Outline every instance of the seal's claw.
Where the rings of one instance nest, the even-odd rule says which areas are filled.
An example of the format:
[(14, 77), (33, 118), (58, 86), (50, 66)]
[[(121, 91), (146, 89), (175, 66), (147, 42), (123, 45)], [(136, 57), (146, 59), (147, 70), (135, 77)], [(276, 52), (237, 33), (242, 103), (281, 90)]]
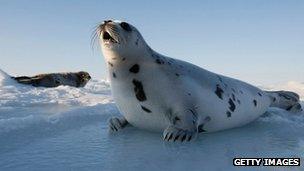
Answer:
[(195, 131), (185, 130), (178, 128), (177, 128), (173, 126), (170, 126), (164, 130), (163, 136), (163, 140), (165, 141), (180, 142), (189, 141), (193, 140), (193, 138), (197, 133)]
[(181, 143), (182, 142), (186, 139), (186, 134), (184, 134), (181, 139)]
[(109, 122), (109, 130), (113, 132), (114, 132), (118, 131), (122, 129), (128, 125), (128, 123), (126, 119), (124, 118), (112, 117), (114, 118), (110, 118), (108, 124)]

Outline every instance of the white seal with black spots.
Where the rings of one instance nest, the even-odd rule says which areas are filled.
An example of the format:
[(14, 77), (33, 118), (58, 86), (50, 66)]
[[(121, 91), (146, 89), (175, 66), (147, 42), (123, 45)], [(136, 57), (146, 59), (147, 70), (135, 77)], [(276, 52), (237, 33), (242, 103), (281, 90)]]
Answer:
[(279, 107), (291, 111), (298, 111), (302, 110), (299, 101), (299, 96), (292, 92), (283, 91), (271, 92), (264, 91), (254, 86), (239, 80), (216, 74), (189, 63), (162, 55), (151, 49), (147, 44), (137, 29), (133, 26), (125, 22), (107, 20), (98, 26), (95, 37), (99, 37), (101, 48), (107, 64), (110, 77), (111, 88), (113, 96), (119, 110), (123, 116), (119, 118), (115, 117), (110, 119), (109, 124), (110, 130), (117, 131), (129, 125), (143, 129), (163, 132), (163, 139), (167, 141), (189, 141), (195, 138), (201, 132), (212, 132), (242, 126), (256, 119), (265, 112), (271, 106)]

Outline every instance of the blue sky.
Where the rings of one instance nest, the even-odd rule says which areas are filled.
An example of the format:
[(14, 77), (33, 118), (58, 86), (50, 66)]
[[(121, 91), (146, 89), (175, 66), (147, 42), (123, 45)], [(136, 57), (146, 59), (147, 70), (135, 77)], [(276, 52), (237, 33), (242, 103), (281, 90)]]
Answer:
[(274, 84), (289, 81), (295, 81), (304, 82), (304, 1), (297, 0), (282, 1), (278, 0), (274, 1), (256, 0), (248, 1), (236, 0), (226, 1), (209, 0), (197, 1), (150, 1), (146, 0), (134, 1), (108, 1), (99, 0), (81, 1), (71, 0), (67, 1), (57, 0), (47, 1), (15, 0), (0, 1), (0, 68), (13, 75), (30, 75), (39, 73), (86, 70), (96, 78), (105, 78), (107, 74), (103, 57), (99, 49), (92, 50), (90, 43), (90, 37), (94, 27), (100, 22), (106, 19), (117, 19), (129, 22), (136, 26), (153, 49), (163, 54), (190, 62), (209, 70), (259, 85), (264, 84)]

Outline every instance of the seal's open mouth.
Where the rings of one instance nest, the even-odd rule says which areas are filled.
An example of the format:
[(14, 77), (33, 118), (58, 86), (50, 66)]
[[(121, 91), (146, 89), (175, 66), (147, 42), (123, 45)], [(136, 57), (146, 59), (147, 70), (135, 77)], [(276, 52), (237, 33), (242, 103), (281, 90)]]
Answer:
[(103, 40), (107, 42), (117, 43), (117, 39), (116, 41), (107, 31), (104, 31), (103, 34)]

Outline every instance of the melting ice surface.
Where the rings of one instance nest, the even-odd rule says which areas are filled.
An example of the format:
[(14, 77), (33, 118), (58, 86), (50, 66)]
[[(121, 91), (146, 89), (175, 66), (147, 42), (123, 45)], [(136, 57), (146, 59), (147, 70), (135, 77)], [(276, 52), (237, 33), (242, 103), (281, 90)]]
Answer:
[[(115, 134), (108, 134), (107, 125), (108, 118), (119, 114), (111, 97), (108, 83), (104, 81), (92, 81), (84, 88), (75, 88), (63, 86), (53, 89), (41, 88), (19, 85), (0, 72), (0, 170), (233, 170), (238, 169), (244, 171), (244, 167), (237, 168), (233, 167), (232, 161), (234, 157), (300, 157), (304, 163), (304, 114), (292, 114), (279, 109), (272, 108), (264, 115), (249, 125), (239, 128), (208, 134), (201, 134), (196, 141), (188, 143), (166, 143), (162, 141), (161, 134), (142, 131), (131, 127)], [(251, 170), (303, 170), (303, 167), (283, 167), (279, 168), (267, 167), (245, 168)], [(299, 83), (297, 91), (303, 96), (304, 85)]]

